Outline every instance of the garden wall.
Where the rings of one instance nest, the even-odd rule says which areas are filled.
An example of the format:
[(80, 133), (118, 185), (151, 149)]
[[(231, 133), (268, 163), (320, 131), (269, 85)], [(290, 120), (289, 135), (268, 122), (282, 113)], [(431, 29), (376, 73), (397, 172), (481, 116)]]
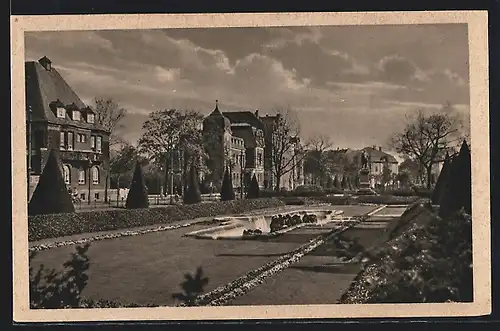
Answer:
[(28, 237), (29, 241), (66, 236), (83, 233), (105, 231), (166, 223), (197, 218), (241, 213), (257, 209), (284, 206), (283, 202), (276, 198), (250, 199), (208, 203), (140, 209), (122, 209), (73, 213), (40, 215), (28, 216)]

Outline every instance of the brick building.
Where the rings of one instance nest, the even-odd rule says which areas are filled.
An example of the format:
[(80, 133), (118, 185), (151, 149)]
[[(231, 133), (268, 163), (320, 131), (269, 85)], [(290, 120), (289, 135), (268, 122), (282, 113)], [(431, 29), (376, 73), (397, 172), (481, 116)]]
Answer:
[[(274, 188), (274, 177), (272, 171), (272, 139), (273, 127), (278, 117), (274, 116), (260, 117), (258, 111), (236, 111), (220, 112), (217, 103), (215, 109), (203, 121), (203, 135), (206, 149), (210, 159), (209, 164), (210, 171), (220, 180), (227, 165), (231, 171), (233, 185), (236, 189), (240, 189), (243, 182), (243, 187), (247, 187), (254, 173), (261, 188)], [(293, 166), (281, 179), (280, 187), (287, 189), (292, 189), (303, 182), (303, 173), (301, 163), (294, 160), (290, 164), (300, 163), (298, 166)], [(293, 152), (289, 157), (297, 157)], [(300, 143), (297, 139), (297, 148)]]
[(109, 132), (97, 123), (96, 115), (90, 107), (86, 106), (54, 67), (48, 57), (43, 57), (38, 61), (25, 62), (25, 74), (27, 121), (27, 156), (29, 183), (29, 190), (28, 194), (30, 198), (38, 182), (39, 177), (45, 165), (50, 149), (54, 149), (58, 154), (62, 174), (68, 189), (76, 190), (78, 197), (84, 201), (104, 201), (109, 185)]
[(224, 170), (227, 166), (231, 173), (233, 183), (233, 187), (239, 190), (248, 186), (254, 173), (260, 186), (263, 187), (264, 183), (264, 135), (262, 123), (253, 112), (220, 112), (217, 103), (215, 108), (210, 115), (205, 118), (203, 122), (203, 136), (206, 150), (209, 157), (209, 169), (214, 175), (213, 181), (222, 181)]

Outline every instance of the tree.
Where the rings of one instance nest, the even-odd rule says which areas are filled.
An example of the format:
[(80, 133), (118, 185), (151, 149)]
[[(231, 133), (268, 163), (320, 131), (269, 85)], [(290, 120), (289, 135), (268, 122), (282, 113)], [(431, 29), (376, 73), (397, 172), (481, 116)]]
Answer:
[(465, 140), (464, 139), (459, 154), (453, 158), (445, 187), (444, 187), (440, 203), (439, 214), (440, 217), (445, 218), (449, 217), (462, 208), (470, 215), (472, 211), (471, 204), (472, 195), (471, 190), (471, 157), (470, 150)]
[(399, 153), (409, 157), (418, 162), (420, 173), (426, 175), (426, 185), (429, 190), (432, 184), (432, 166), (448, 151), (456, 144), (459, 133), (458, 126), (458, 119), (451, 115), (452, 107), (448, 102), (443, 108), (441, 112), (429, 115), (425, 115), (422, 111), (418, 111), (415, 117), (409, 119), (403, 132), (395, 134), (391, 139), (391, 146)]
[(321, 186), (325, 186), (324, 185), (323, 181), (332, 170), (329, 166), (330, 161), (327, 151), (332, 145), (328, 137), (321, 135), (311, 138), (308, 144), (310, 147), (305, 159), (306, 167), (307, 171), (313, 175), (314, 184), (318, 184), (318, 180)]
[(432, 194), (432, 203), (435, 205), (439, 205), (447, 182), (449, 181), (450, 169), (451, 165), (450, 164), (450, 157), (448, 153), (446, 153), (445, 159), (443, 163), (442, 167)]
[(110, 177), (116, 188), (125, 187), (129, 187), (132, 178), (132, 174), (134, 169), (135, 161), (139, 159), (139, 154), (137, 149), (133, 145), (127, 144), (123, 144), (120, 149), (113, 154), (110, 159)]
[(184, 192), (184, 203), (187, 204), (193, 204), (200, 203), (201, 201), (201, 194), (199, 186), (199, 182), (197, 172), (194, 164), (191, 164), (189, 175), (189, 179), (188, 183), (187, 188)]
[(331, 189), (334, 187), (333, 182), (333, 180), (331, 176), (328, 176), (326, 186), (326, 188)]
[(134, 173), (132, 181), (126, 202), (126, 208), (129, 209), (148, 208), (149, 206), (148, 193), (141, 165), (139, 161), (136, 162)]
[(220, 194), (221, 196), (221, 201), (227, 201), (234, 200), (235, 198), (235, 194), (233, 188), (231, 176), (228, 168), (227, 166), (224, 175)]
[(258, 182), (255, 174), (254, 174), (251, 181), (248, 189), (247, 198), (251, 198), (250, 199), (254, 198), (258, 198), (260, 195), (260, 190)]
[(277, 193), (280, 189), (281, 178), (286, 174), (299, 165), (306, 155), (303, 150), (305, 147), (300, 145), (300, 127), (291, 110), (289, 109), (283, 111), (278, 108), (278, 114), (270, 132), (266, 133), (270, 142), (271, 154), (270, 156), (272, 165), (271, 167), (273, 175), (276, 181), (275, 186)]
[(127, 110), (123, 108), (121, 108), (117, 102), (110, 98), (99, 98), (95, 97), (93, 101), (94, 104), (93, 109), (95, 113), (95, 122), (99, 124), (110, 133), (109, 144), (111, 146), (122, 143), (124, 142), (118, 134), (117, 131), (123, 127), (120, 123), (126, 114)]
[[(165, 162), (165, 173), (173, 175), (174, 167), (174, 158), (177, 157), (178, 168), (182, 169), (183, 174), (186, 174), (191, 162), (195, 162), (200, 170), (201, 166), (201, 160), (205, 158), (201, 133), (199, 129), (203, 120), (203, 116), (197, 112), (188, 110), (184, 111), (174, 109), (162, 110), (151, 113), (148, 118), (143, 124), (143, 133), (139, 140), (139, 151), (155, 162)], [(184, 180), (184, 188), (188, 182)], [(186, 175), (182, 177), (186, 180)], [(173, 181), (173, 176), (169, 180)], [(173, 190), (172, 185), (169, 189)]]
[(62, 175), (57, 155), (55, 150), (51, 150), (48, 157), (46, 164), (40, 177), (38, 184), (28, 205), (28, 215), (64, 213), (70, 213), (75, 211), (72, 201)]

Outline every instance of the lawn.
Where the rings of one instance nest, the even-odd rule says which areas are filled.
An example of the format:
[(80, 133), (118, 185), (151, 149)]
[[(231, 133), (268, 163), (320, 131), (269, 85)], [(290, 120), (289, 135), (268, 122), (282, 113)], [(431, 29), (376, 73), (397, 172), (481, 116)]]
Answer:
[[(172, 294), (179, 291), (185, 273), (194, 273), (197, 267), (202, 267), (205, 275), (210, 280), (204, 291), (208, 291), (227, 283), (250, 271), (259, 267), (298, 247), (328, 230), (328, 228), (299, 229), (277, 238), (269, 240), (205, 240), (183, 237), (183, 234), (203, 228), (208, 225), (195, 225), (191, 227), (168, 231), (151, 233), (135, 236), (92, 242), (88, 254), (90, 261), (88, 284), (83, 293), (85, 297), (140, 304), (175, 305)], [(74, 246), (66, 246), (39, 252), (33, 261), (34, 269), (42, 262), (48, 267), (59, 268), (74, 250)], [(347, 216), (354, 216), (366, 213), (375, 208), (368, 206), (341, 206)], [(321, 291), (321, 285), (316, 290)]]

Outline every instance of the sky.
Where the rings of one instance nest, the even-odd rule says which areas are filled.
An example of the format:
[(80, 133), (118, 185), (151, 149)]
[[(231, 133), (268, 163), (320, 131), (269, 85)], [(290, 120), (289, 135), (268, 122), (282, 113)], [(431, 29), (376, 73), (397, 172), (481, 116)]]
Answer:
[(28, 62), (46, 56), (85, 103), (92, 105), (93, 97), (112, 98), (128, 111), (121, 134), (133, 144), (140, 135), (143, 123), (151, 112), (170, 108), (195, 110), (207, 115), (213, 110), (217, 99), (221, 111), (243, 110), (258, 111), (262, 115), (288, 109), (293, 110), (301, 125), (301, 136), (305, 140), (321, 135), (329, 139), (335, 148), (361, 148), (374, 145), (386, 146), (389, 137), (394, 133), (402, 130), (407, 117), (417, 110), (428, 112), (439, 111), (444, 103), (450, 102), (455, 112), (463, 119), (464, 130), (469, 130), (469, 77), (467, 24), (440, 24), (434, 25), (289, 27), (128, 30), (29, 32), (25, 33), (25, 57)]

